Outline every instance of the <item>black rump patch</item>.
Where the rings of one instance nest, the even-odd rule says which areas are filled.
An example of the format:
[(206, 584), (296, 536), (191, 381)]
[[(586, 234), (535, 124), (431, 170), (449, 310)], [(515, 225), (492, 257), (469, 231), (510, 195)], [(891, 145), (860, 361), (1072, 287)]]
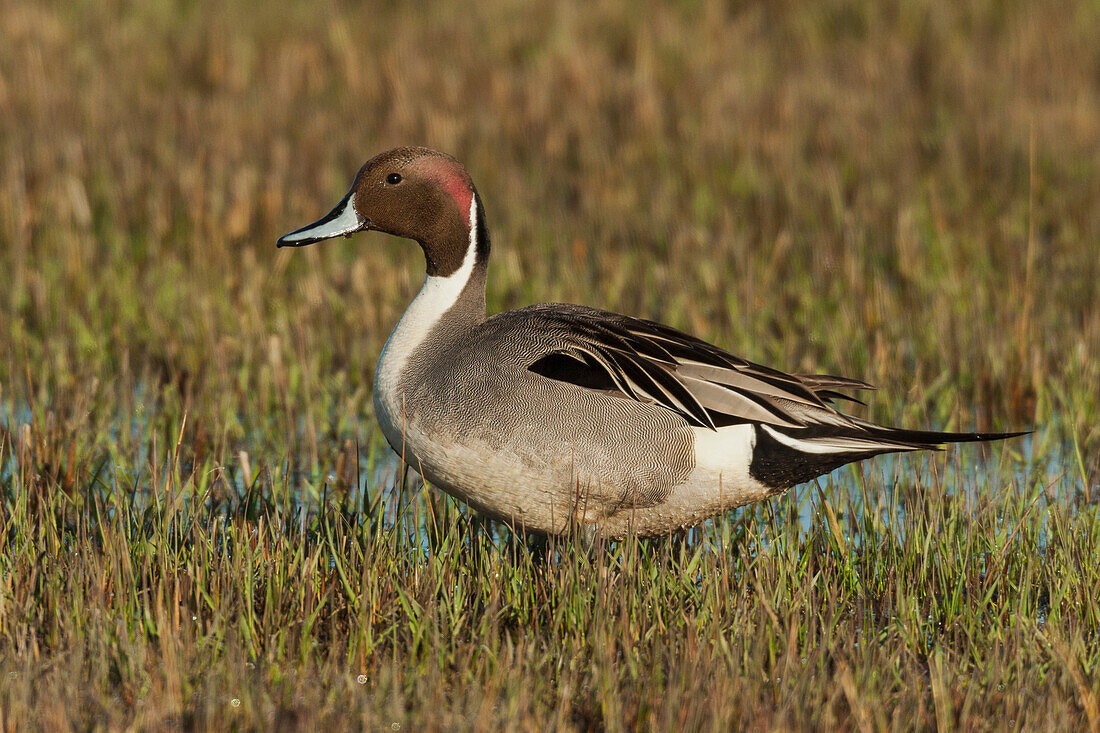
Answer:
[(888, 447), (880, 451), (813, 454), (803, 452), (780, 443), (758, 424), (755, 428), (756, 441), (749, 469), (750, 476), (776, 492), (784, 491), (794, 486), (830, 472), (846, 464), (890, 451)]

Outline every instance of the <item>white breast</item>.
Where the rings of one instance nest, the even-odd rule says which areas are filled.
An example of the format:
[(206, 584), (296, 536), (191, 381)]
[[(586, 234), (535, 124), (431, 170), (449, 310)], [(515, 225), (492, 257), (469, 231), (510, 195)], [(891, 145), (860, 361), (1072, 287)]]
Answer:
[(381, 353), (374, 380), (374, 402), (381, 429), (393, 447), (405, 444), (407, 436), (406, 413), (400, 388), (402, 378), (410, 355), (430, 337), (433, 329), (440, 319), (455, 303), (465, 288), (473, 271), (476, 260), (477, 196), (472, 196), (469, 213), (469, 243), (463, 262), (458, 270), (446, 277), (427, 276), (420, 290), (392, 332)]

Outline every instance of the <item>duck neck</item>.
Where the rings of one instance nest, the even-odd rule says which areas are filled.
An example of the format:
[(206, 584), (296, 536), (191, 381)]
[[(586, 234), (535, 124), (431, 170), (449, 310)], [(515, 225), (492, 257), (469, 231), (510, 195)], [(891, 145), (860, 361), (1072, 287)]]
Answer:
[[(421, 289), (406, 313), (406, 318), (415, 307), (419, 318), (432, 323), (433, 330), (457, 331), (480, 324), (486, 318), (486, 287), (490, 242), (480, 198), (474, 192), (470, 199), (466, 227), (461, 228), (463, 241), (439, 243), (421, 243), (428, 263), (427, 273)], [(432, 254), (438, 251), (463, 253), (461, 262), (444, 274), (440, 272)]]
[[(467, 242), (460, 245), (456, 242), (448, 243), (452, 247), (432, 246), (437, 243), (421, 243), (430, 264), (423, 285), (389, 337), (380, 359), (378, 377), (392, 384), (401, 377), (410, 361), (422, 362), (431, 355), (444, 352), (448, 346), (464, 341), (465, 334), (486, 319), (486, 278), (490, 244), (479, 198), (476, 194), (471, 199)], [(432, 251), (455, 251), (459, 246), (464, 247), (464, 255), (460, 265), (445, 274), (433, 274)]]
[(425, 324), (432, 333), (432, 341), (445, 339), (450, 335), (456, 335), (483, 322), (487, 311), (486, 301), (487, 263), (475, 260), (470, 267), (465, 266), (449, 276), (427, 276), (420, 290), (401, 319), (401, 324), (410, 319)]

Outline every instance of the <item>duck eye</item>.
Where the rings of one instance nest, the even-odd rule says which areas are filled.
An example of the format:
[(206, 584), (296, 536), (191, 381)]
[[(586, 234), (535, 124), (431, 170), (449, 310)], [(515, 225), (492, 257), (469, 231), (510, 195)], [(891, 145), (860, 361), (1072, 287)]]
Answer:
[(386, 183), (393, 185), (399, 184), (402, 180), (402, 176), (397, 173), (390, 173), (386, 178)]

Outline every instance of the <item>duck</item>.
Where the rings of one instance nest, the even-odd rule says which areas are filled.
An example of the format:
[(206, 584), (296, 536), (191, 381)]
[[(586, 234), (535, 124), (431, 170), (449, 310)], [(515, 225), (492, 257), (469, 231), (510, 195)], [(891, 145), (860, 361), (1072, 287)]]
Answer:
[(491, 247), (483, 202), (466, 168), (452, 156), (425, 147), (401, 147), (374, 156), (359, 169), (348, 192), (327, 215), (278, 239), (278, 247), (300, 247), (363, 231), (379, 231), (419, 243), (426, 262), (425, 280), (384, 344), (374, 375), (373, 404), (381, 431), (396, 454), (428, 482), (479, 512), (523, 531), (558, 536), (575, 530), (612, 539), (668, 535), (745, 505), (773, 497), (842, 466), (882, 454), (942, 449), (945, 444), (1003, 440), (1024, 432), (940, 432), (883, 426), (842, 412), (835, 404), (873, 386), (856, 378), (788, 373), (752, 362), (659, 322), (574, 304), (538, 304), (487, 316), (486, 288)]

